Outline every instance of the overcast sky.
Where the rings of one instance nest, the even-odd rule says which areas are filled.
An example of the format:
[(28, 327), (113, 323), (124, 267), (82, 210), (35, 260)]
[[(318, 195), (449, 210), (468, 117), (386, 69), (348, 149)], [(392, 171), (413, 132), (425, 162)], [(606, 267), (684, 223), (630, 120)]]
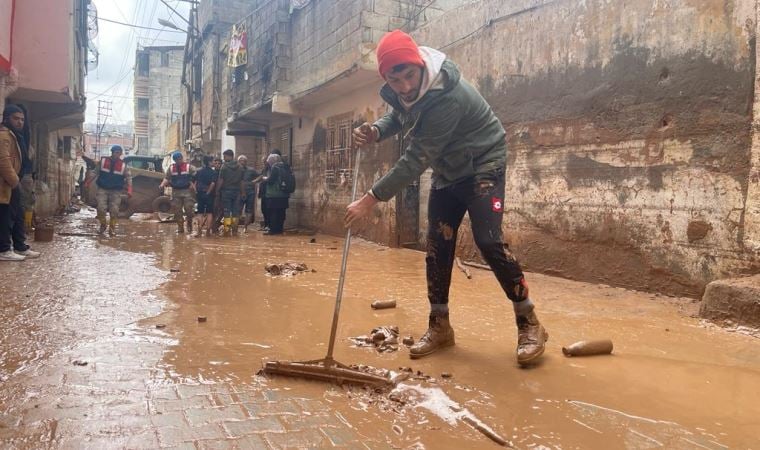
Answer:
[[(90, 71), (87, 77), (87, 99), (86, 122), (95, 123), (97, 118), (98, 100), (112, 101), (113, 114), (107, 123), (122, 123), (133, 120), (133, 100), (132, 100), (135, 53), (137, 46), (166, 45), (185, 45), (185, 34), (158, 25), (158, 18), (169, 20), (184, 29), (184, 22), (159, 0), (94, 0), (100, 18), (165, 30), (155, 31), (130, 27), (99, 20), (99, 32), (94, 42), (100, 53), (98, 68)], [(180, 0), (166, 0), (170, 5), (187, 18), (190, 4)]]

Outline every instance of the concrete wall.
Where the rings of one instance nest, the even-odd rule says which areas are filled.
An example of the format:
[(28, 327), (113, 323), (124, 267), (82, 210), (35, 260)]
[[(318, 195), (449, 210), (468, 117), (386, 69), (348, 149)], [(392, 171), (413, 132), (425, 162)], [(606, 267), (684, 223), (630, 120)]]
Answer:
[[(755, 91), (755, 2), (747, 0), (713, 0), (664, 2), (648, 0), (583, 2), (526, 0), (510, 2), (480, 1), (446, 14), (414, 33), (420, 44), (441, 48), (462, 68), (464, 76), (476, 84), (508, 129), (507, 195), (504, 228), (512, 248), (528, 269), (637, 288), (698, 296), (710, 280), (758, 269), (757, 253), (745, 247), (745, 201), (757, 206), (757, 145), (753, 146), (753, 95)], [(468, 235), (462, 253), (475, 254)]]
[(78, 98), (80, 85), (79, 68), (75, 61), (80, 60), (74, 40), (75, 26), (75, 0), (25, 0), (15, 2), (15, 11), (13, 45), (13, 64), (19, 74), (19, 89), (26, 92), (19, 94), (36, 101), (66, 102)]
[(0, 0), (0, 11), (4, 11), (0, 18), (0, 82), (2, 82), (4, 75), (10, 71), (11, 65), (11, 39), (12, 23), (15, 0)]
[[(334, 99), (314, 106), (309, 116), (293, 120), (293, 133), (294, 139), (292, 165), (298, 184), (297, 190), (291, 198), (291, 207), (301, 212), (297, 220), (304, 227), (338, 235), (344, 232), (342, 221), (346, 205), (350, 202), (351, 188), (350, 179), (344, 184), (328, 183), (326, 177), (326, 149), (325, 128), (330, 117), (348, 114), (352, 117), (354, 124), (376, 120), (387, 109), (376, 93), (380, 86), (379, 82), (356, 89)], [(379, 176), (388, 171), (399, 155), (398, 144), (394, 138), (373, 146), (363, 152), (358, 181), (358, 195), (368, 190)], [(389, 245), (395, 245), (395, 200), (380, 205), (359, 235), (374, 241)], [(355, 155), (352, 150), (352, 162)]]

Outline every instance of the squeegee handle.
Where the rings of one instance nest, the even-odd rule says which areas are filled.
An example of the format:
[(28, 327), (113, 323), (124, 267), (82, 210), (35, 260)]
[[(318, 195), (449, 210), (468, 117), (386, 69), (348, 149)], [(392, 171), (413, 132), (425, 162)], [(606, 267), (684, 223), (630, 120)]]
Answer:
[[(350, 226), (346, 232), (343, 250), (341, 267), (336, 295), (335, 307), (334, 311), (327, 355), (326, 360), (332, 360), (338, 324), (343, 292), (348, 257), (352, 234)], [(355, 156), (355, 166), (353, 172), (351, 203), (356, 200), (360, 160), (361, 158), (361, 148), (357, 148)]]

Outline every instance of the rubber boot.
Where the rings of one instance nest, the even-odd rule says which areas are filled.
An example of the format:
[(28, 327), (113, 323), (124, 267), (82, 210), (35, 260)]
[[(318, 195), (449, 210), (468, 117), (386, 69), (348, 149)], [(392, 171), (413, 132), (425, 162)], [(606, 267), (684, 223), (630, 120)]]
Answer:
[(428, 355), (440, 349), (455, 345), (455, 340), (454, 331), (449, 322), (449, 315), (435, 315), (431, 314), (429, 317), (429, 327), (426, 333), (421, 337), (419, 341), (410, 348), (410, 355), (411, 359), (417, 359)]
[(184, 222), (181, 216), (179, 216), (180, 218), (176, 220), (177, 226), (177, 233), (179, 234), (183, 234), (185, 230), (184, 227)]
[(238, 235), (238, 217), (232, 217), (231, 219), (232, 223), (231, 228), (232, 226), (232, 235)]
[(548, 339), (548, 334), (540, 323), (535, 313), (532, 309), (527, 315), (520, 315), (516, 316), (516, 320), (518, 331), (518, 343), (516, 353), (518, 363), (522, 365), (530, 363), (542, 355), (545, 350), (545, 344)]
[(225, 217), (223, 220), (223, 231), (225, 236), (227, 236), (230, 234), (232, 225), (232, 218), (230, 217)]
[(25, 211), (24, 214), (24, 222), (25, 230), (28, 232), (32, 230), (33, 226), (33, 211)]
[(100, 235), (104, 235), (108, 226), (107, 223), (105, 216), (97, 216), (98, 221), (100, 222), (99, 233)]
[(186, 220), (186, 224), (188, 233), (191, 234), (192, 234), (193, 230), (193, 218), (190, 216), (188, 216)]
[(109, 236), (113, 237), (116, 233), (115, 232), (116, 220), (115, 218), (111, 218), (109, 222), (108, 230)]

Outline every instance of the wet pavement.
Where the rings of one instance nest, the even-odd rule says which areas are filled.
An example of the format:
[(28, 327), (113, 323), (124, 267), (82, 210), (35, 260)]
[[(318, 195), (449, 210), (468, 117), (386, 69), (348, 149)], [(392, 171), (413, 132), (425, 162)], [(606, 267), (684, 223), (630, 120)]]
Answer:
[[(514, 360), (516, 334), (512, 311), (491, 273), (473, 268), (471, 281), (455, 268), (451, 292), (451, 320), (457, 334), (457, 346), (421, 360), (410, 361), (406, 345), (391, 353), (356, 345), (348, 338), (363, 335), (378, 326), (399, 326), (401, 336), (419, 338), (426, 328), (424, 254), (358, 241), (352, 249), (336, 351), (338, 361), (396, 370), (409, 366), (415, 375), (390, 393), (255, 375), (265, 359), (315, 360), (325, 355), (342, 247), (340, 238), (293, 234), (269, 237), (253, 232), (233, 238), (176, 236), (173, 225), (133, 219), (120, 225), (118, 237), (56, 236), (56, 241), (33, 246), (45, 253), (41, 259), (0, 265), (2, 288), (0, 316), (0, 447), (5, 448), (453, 448), (496, 448), (495, 444), (471, 425), (479, 422), (519, 448), (760, 448), (760, 341), (755, 337), (707, 325), (690, 316), (697, 308), (693, 302), (529, 273), (532, 293), (551, 338), (540, 364), (524, 370)], [(611, 338), (616, 346), (612, 356), (564, 358), (561, 347), (581, 339)], [(267, 263), (303, 262), (312, 270), (277, 278), (265, 272)], [(57, 231), (92, 232), (97, 224), (85, 212), (59, 225)], [(396, 309), (374, 310), (369, 307), (374, 300), (397, 300)]]

